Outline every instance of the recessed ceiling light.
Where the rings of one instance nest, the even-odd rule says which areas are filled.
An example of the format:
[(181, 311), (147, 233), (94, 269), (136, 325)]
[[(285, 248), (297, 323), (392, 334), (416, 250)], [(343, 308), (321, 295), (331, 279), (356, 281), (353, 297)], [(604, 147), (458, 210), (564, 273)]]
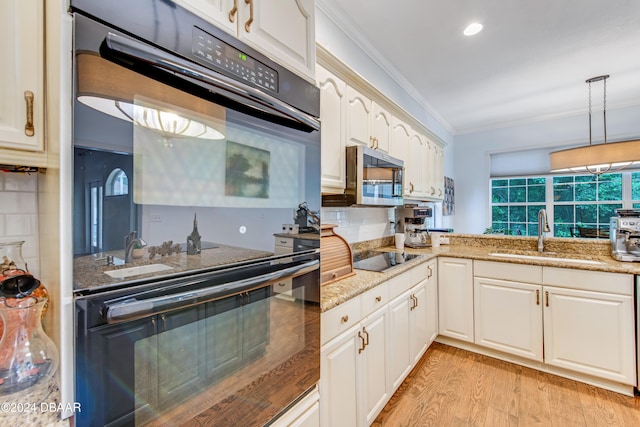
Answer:
[(473, 23), (466, 27), (464, 31), (464, 35), (469, 36), (475, 35), (476, 34), (480, 32), (483, 28), (482, 24), (477, 23)]

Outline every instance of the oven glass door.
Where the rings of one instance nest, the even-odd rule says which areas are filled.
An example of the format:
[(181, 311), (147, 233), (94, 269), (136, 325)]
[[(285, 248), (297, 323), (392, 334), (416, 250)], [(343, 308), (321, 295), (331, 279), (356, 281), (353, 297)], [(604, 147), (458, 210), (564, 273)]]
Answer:
[[(264, 425), (316, 384), (319, 379), (319, 341), (320, 313), (317, 293), (318, 259), (289, 268), (302, 272), (254, 286), (255, 278), (247, 277), (240, 280), (241, 288), (222, 290), (229, 295), (189, 305), (187, 300), (198, 294), (217, 293), (226, 286), (205, 278), (178, 286), (174, 283), (160, 283), (149, 291), (131, 295), (120, 291), (121, 296), (95, 296), (78, 300), (77, 323), (86, 327), (77, 344), (77, 400), (81, 402), (83, 411), (77, 415), (76, 425), (103, 426), (205, 425), (209, 426)], [(100, 315), (117, 308), (132, 319), (105, 323)], [(165, 310), (165, 300), (182, 300), (186, 306)], [(145, 317), (137, 318), (140, 312), (146, 312)]]
[[(144, 243), (143, 257), (162, 256), (174, 270), (206, 268), (227, 262), (222, 255), (237, 252), (232, 262), (243, 262), (242, 248), (248, 260), (274, 255), (274, 234), (282, 232), (283, 224), (292, 224), (295, 211), (302, 204), (311, 212), (320, 210), (320, 138), (313, 119), (267, 95), (261, 100), (258, 91), (233, 88), (233, 81), (201, 66), (184, 61), (190, 68), (185, 69), (165, 52), (81, 16), (74, 18), (75, 32), (74, 163), (74, 253), (78, 262), (90, 263), (105, 253), (129, 262), (124, 240), (133, 230)], [(84, 268), (74, 268), (75, 289), (88, 287)], [(201, 265), (186, 257), (187, 248), (202, 254)], [(318, 233), (310, 218), (307, 232)]]

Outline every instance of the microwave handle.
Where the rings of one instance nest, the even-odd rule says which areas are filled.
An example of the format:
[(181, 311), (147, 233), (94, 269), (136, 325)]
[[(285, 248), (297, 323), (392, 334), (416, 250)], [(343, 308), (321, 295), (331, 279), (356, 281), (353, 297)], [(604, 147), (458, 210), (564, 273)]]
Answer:
[(319, 269), (319, 260), (314, 260), (296, 266), (261, 275), (197, 290), (161, 296), (153, 298), (138, 300), (133, 296), (123, 301), (114, 302), (106, 301), (103, 308), (103, 314), (108, 324), (135, 320), (176, 309), (183, 308), (219, 299), (262, 287), (286, 277), (296, 277)]
[(141, 42), (109, 32), (105, 39), (106, 46), (113, 51), (119, 52), (162, 69), (180, 74), (208, 84), (240, 97), (254, 101), (272, 110), (310, 127), (315, 130), (320, 130), (320, 123), (318, 119), (294, 108), (282, 101), (264, 92), (243, 83), (213, 72), (205, 67), (189, 62), (169, 53)]

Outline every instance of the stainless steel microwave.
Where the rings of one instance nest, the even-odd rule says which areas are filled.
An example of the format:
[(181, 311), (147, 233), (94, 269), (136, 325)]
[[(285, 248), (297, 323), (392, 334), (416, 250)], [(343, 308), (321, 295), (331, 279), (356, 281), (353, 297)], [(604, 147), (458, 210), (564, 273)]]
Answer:
[(323, 195), (322, 206), (349, 206), (354, 205), (377, 206), (403, 206), (403, 190), (404, 162), (383, 152), (363, 146), (348, 146), (346, 150), (346, 187), (343, 195)]

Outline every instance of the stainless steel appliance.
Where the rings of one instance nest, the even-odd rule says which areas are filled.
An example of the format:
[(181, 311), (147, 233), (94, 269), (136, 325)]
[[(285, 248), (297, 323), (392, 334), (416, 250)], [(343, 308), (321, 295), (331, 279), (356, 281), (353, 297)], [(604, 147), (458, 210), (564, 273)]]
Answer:
[(365, 251), (364, 252), (354, 255), (354, 268), (364, 270), (380, 272), (388, 270), (405, 262), (416, 258), (422, 256), (422, 255), (409, 254), (397, 252), (387, 252)]
[(304, 245), (295, 245), (287, 255), (274, 254), (274, 236), (302, 203), (311, 211), (320, 211), (320, 174), (319, 89), (169, 0), (124, 1), (70, 0), (74, 31), (74, 91), (73, 268), (75, 315), (75, 400), (83, 406), (74, 423), (83, 426), (121, 426), (153, 424), (266, 425), (316, 386), (319, 376), (319, 233), (307, 232)]
[(396, 232), (405, 233), (405, 246), (415, 248), (427, 247), (432, 246), (426, 242), (433, 212), (432, 207), (408, 207), (396, 208)]
[(620, 261), (640, 261), (640, 209), (616, 209), (617, 217), (610, 217), (610, 237), (612, 257)]
[(403, 202), (403, 190), (404, 162), (383, 152), (359, 145), (346, 147), (346, 185), (344, 195), (324, 195), (322, 199), (323, 206), (343, 206), (360, 205), (383, 206), (401, 206)]

